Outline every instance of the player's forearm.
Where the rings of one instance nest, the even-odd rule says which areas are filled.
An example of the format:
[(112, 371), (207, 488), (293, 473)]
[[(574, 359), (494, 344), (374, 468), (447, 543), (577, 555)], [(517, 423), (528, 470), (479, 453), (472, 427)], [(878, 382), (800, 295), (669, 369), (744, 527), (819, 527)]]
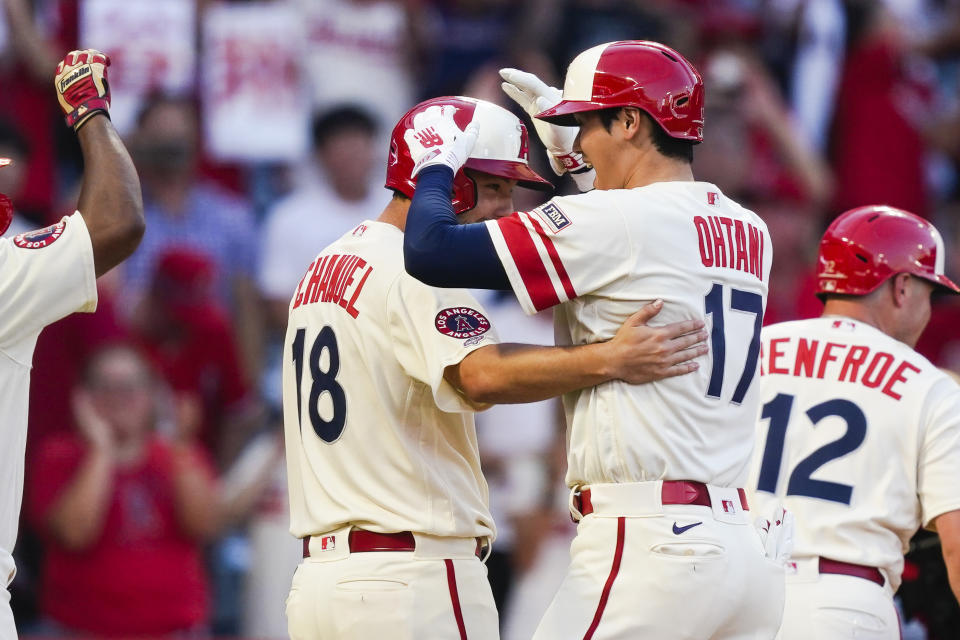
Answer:
[(942, 552), (951, 589), (958, 603), (960, 603), (960, 510), (954, 510), (938, 516), (934, 521), (935, 528), (940, 538)]
[(520, 403), (540, 401), (565, 393), (604, 383), (614, 378), (605, 343), (572, 347), (546, 347), (516, 344), (499, 344), (474, 351), (463, 360), (458, 368), (459, 384), (454, 383), (471, 401), (479, 403)]
[(101, 275), (130, 255), (137, 248), (145, 228), (140, 183), (132, 161), (110, 120), (105, 115), (94, 115), (79, 128), (78, 135), (84, 162), (84, 176), (78, 207), (88, 228), (92, 242), (97, 276)]
[(481, 224), (458, 225), (450, 197), (454, 173), (449, 168), (439, 166), (426, 168), (419, 174), (417, 186), (407, 217), (404, 233), (404, 252), (405, 268), (409, 274), (428, 285), (442, 287), (458, 287), (509, 290), (510, 284), (485, 225)]
[(101, 535), (114, 485), (113, 480), (115, 465), (112, 453), (93, 447), (87, 454), (74, 477), (50, 511), (47, 522), (51, 533), (66, 549), (79, 550), (92, 545)]

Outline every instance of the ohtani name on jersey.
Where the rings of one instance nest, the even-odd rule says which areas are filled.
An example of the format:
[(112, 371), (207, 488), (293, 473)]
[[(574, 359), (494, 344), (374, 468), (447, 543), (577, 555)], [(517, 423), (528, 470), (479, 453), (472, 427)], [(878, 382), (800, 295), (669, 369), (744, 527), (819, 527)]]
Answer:
[(763, 231), (749, 223), (722, 216), (695, 216), (693, 220), (697, 230), (699, 242), (699, 248), (702, 264), (706, 267), (728, 268), (750, 273), (762, 281), (765, 244)]
[(764, 351), (769, 350), (765, 357), (761, 357), (761, 375), (790, 375), (797, 377), (836, 380), (840, 382), (858, 383), (870, 389), (879, 389), (884, 394), (899, 401), (903, 395), (895, 389), (895, 385), (908, 382), (908, 375), (919, 373), (921, 369), (905, 360), (897, 360), (892, 354), (882, 351), (872, 351), (868, 346), (826, 342), (801, 338), (783, 337), (773, 339), (761, 345)]
[(298, 285), (292, 309), (303, 305), (321, 302), (337, 304), (346, 310), (351, 317), (358, 318), (359, 312), (355, 305), (365, 283), (373, 269), (361, 257), (351, 254), (331, 254), (318, 257), (310, 266)]

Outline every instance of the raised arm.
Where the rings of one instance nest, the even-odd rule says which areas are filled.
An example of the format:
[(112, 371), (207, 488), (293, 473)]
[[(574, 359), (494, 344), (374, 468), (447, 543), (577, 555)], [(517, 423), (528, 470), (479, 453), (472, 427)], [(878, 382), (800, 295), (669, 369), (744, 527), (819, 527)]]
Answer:
[(549, 347), (515, 344), (492, 345), (473, 351), (460, 362), (447, 368), (444, 378), (474, 403), (518, 403), (539, 401), (565, 393), (615, 380), (638, 384), (690, 373), (700, 368), (695, 359), (707, 353), (706, 333), (702, 320), (689, 320), (659, 327), (650, 327), (645, 324), (663, 308), (659, 300), (645, 306), (626, 320), (613, 339), (595, 344), (561, 347)]
[(84, 177), (78, 207), (91, 237), (96, 275), (101, 276), (126, 258), (137, 248), (145, 228), (140, 183), (132, 161), (108, 115), (110, 99), (107, 71), (110, 58), (94, 50), (69, 52), (57, 69), (55, 84), (60, 104), (66, 116), (67, 124), (73, 127), (77, 133), (84, 160)]
[(425, 168), (420, 172), (417, 185), (408, 214), (404, 236), (404, 252), (405, 268), (410, 275), (431, 286), (510, 290), (511, 286), (484, 223), (458, 225), (450, 199), (454, 172), (449, 166), (438, 165)]

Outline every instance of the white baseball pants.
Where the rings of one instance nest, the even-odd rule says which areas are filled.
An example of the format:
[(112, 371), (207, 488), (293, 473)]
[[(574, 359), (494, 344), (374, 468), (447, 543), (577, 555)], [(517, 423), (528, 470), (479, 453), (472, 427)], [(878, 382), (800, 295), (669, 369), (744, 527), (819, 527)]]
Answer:
[(818, 573), (816, 558), (796, 560), (796, 572), (788, 572), (786, 579), (786, 600), (783, 621), (777, 640), (836, 640), (854, 638), (866, 640), (900, 640), (900, 626), (892, 595), (888, 588), (859, 577)]
[(334, 549), (320, 550), (317, 537), (311, 540), (311, 554), (297, 568), (286, 603), (289, 636), (294, 640), (368, 640), (378, 638), (397, 640), (499, 640), (498, 617), (484, 564), (476, 557), (476, 540), (423, 537), (416, 534), (416, 551), (402, 551), (350, 553), (346, 543), (348, 530), (336, 535), (338, 543)]
[[(780, 624), (784, 598), (784, 572), (782, 566), (767, 559), (748, 512), (719, 514), (710, 506), (660, 504), (660, 482), (591, 486), (594, 512), (581, 520), (571, 548), (571, 560), (567, 575), (534, 635), (534, 640), (773, 640)], [(740, 504), (735, 490), (719, 489), (731, 493), (731, 499)]]

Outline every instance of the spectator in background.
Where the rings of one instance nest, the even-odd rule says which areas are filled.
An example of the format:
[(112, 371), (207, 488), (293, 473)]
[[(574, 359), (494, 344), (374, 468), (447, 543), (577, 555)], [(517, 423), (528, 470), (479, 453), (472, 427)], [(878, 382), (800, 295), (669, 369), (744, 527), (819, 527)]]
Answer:
[(175, 394), (174, 403), (179, 438), (197, 440), (221, 468), (226, 468), (236, 456), (257, 424), (256, 405), (244, 380), (228, 317), (216, 299), (214, 287), (217, 281), (216, 267), (210, 256), (192, 249), (172, 247), (157, 255), (153, 277), (143, 301), (133, 319), (133, 331), (137, 340)]
[(138, 119), (137, 127), (130, 139), (130, 148), (142, 182), (147, 231), (138, 251), (125, 263), (123, 299), (126, 306), (133, 308), (143, 300), (161, 254), (172, 248), (188, 248), (206, 256), (215, 268), (210, 294), (229, 312), (231, 329), (239, 349), (245, 379), (254, 380), (259, 372), (262, 344), (262, 321), (254, 279), (257, 243), (254, 219), (245, 203), (211, 183), (200, 181), (196, 171), (198, 148), (198, 125), (195, 105), (189, 99), (155, 96), (146, 101), (147, 106)]
[(833, 125), (831, 147), (837, 187), (835, 206), (837, 211), (876, 202), (905, 209), (928, 218), (931, 212), (925, 175), (926, 150), (921, 127), (930, 114), (931, 89), (910, 73), (911, 67), (906, 62), (907, 44), (900, 26), (880, 3), (869, 0), (849, 0), (848, 5), (848, 40), (847, 55), (840, 81)]
[(219, 529), (214, 478), (202, 452), (188, 442), (164, 440), (156, 431), (160, 408), (155, 392), (157, 380), (144, 358), (133, 348), (119, 344), (98, 351), (87, 366), (81, 386), (74, 392), (73, 407), (79, 433), (51, 438), (42, 444), (32, 470), (28, 509), (36, 528), (42, 532), (47, 547), (42, 572), (41, 611), (49, 622), (47, 631), (82, 632), (104, 636), (141, 636), (201, 630), (206, 620), (209, 600), (200, 547)]
[[(267, 215), (264, 224), (259, 275), (260, 292), (267, 304), (268, 324), (274, 335), (282, 336), (286, 326), (289, 301), (303, 273), (320, 250), (364, 220), (377, 218), (390, 194), (379, 185), (383, 175), (374, 171), (383, 157), (377, 143), (377, 127), (374, 118), (360, 106), (341, 105), (317, 115), (312, 126), (314, 178), (279, 202)], [(277, 347), (268, 354), (265, 382), (266, 393), (274, 405), (279, 406), (281, 348)]]
[[(412, 67), (416, 43), (406, 4), (415, 5), (417, 0), (293, 0), (303, 17), (306, 29), (307, 49), (304, 56), (314, 110), (321, 111), (342, 103), (359, 103), (373, 114), (378, 125), (395, 122), (415, 101)], [(381, 129), (385, 142), (388, 131)]]

